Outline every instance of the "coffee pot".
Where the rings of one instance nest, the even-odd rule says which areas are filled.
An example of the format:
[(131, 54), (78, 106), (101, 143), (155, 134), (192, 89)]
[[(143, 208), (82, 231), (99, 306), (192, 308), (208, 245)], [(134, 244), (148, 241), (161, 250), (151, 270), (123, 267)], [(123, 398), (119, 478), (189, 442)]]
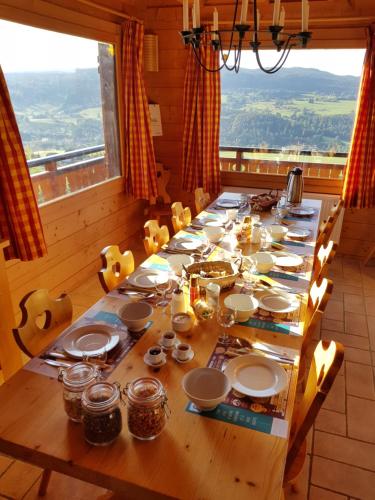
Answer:
[(304, 184), (303, 177), (303, 171), (300, 167), (295, 167), (294, 169), (289, 171), (287, 177), (287, 202), (295, 204), (301, 203), (303, 194), (303, 188)]

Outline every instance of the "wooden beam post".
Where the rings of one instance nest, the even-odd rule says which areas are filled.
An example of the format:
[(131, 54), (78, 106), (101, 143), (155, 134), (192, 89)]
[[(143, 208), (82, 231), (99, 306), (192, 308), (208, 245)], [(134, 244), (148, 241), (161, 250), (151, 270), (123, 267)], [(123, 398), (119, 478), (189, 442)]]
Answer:
[(9, 245), (9, 240), (0, 240), (0, 363), (4, 378), (6, 380), (23, 366), (21, 353), (13, 337), (12, 329), (15, 325), (14, 315), (7, 273), (5, 265), (5, 258), (3, 250)]

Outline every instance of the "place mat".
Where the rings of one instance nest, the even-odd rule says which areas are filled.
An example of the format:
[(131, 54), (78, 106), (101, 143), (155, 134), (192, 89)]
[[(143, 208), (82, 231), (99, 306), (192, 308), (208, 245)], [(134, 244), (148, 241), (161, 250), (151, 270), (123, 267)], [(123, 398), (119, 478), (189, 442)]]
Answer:
[[(191, 401), (187, 404), (186, 411), (206, 417), (218, 420), (287, 439), (289, 422), (285, 419), (290, 386), (294, 365), (291, 363), (280, 363), (286, 371), (288, 381), (286, 389), (277, 395), (267, 398), (252, 398), (239, 394), (237, 391), (231, 390), (224, 402), (219, 405), (215, 410), (201, 412)], [(232, 357), (226, 355), (227, 348), (218, 342), (207, 364), (208, 367), (216, 368), (222, 370), (223, 368)], [(234, 341), (236, 337), (229, 337)]]
[(157, 254), (153, 254), (144, 261), (140, 266), (140, 268), (149, 269), (153, 269), (167, 272), (171, 271), (170, 265), (169, 264), (166, 259)]
[[(116, 347), (109, 352), (106, 363), (111, 366), (107, 369), (102, 371), (102, 378), (106, 379), (115, 369), (126, 355), (143, 335), (151, 326), (153, 322), (149, 321), (146, 326), (142, 331), (134, 333), (128, 332), (127, 328), (121, 320), (115, 313), (106, 311), (98, 311), (92, 316), (86, 316), (82, 317), (76, 322), (68, 328), (39, 356), (32, 359), (26, 364), (24, 368), (30, 371), (53, 378), (58, 379), (59, 368), (51, 366), (43, 362), (43, 358), (47, 359), (44, 353), (51, 351), (63, 352), (62, 343), (63, 337), (76, 328), (94, 323), (102, 325), (116, 326), (116, 330), (120, 337), (120, 340)], [(82, 360), (77, 359), (77, 363)], [(60, 360), (63, 362), (66, 360)]]
[[(301, 299), (297, 294), (297, 298), (300, 302), (300, 306), (297, 310), (287, 314), (287, 317), (283, 318), (278, 317), (281, 313), (273, 313), (260, 308), (250, 317), (248, 321), (239, 323), (242, 326), (261, 329), (275, 332), (288, 335), (293, 335), (297, 336), (301, 335), (302, 329), (302, 325), (300, 320), (301, 312), (301, 306), (302, 304)], [(253, 295), (253, 291), (243, 286), (239, 293)]]

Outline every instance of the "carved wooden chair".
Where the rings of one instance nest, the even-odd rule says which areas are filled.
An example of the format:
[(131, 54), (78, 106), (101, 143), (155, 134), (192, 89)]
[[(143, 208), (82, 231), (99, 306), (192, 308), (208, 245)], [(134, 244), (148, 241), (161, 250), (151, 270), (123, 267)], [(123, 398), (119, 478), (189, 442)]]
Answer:
[(210, 202), (210, 197), (209, 193), (205, 193), (203, 189), (204, 188), (197, 188), (194, 193), (195, 195), (195, 206), (197, 214), (201, 212), (207, 207)]
[(145, 249), (147, 256), (149, 256), (158, 252), (164, 244), (168, 242), (170, 238), (169, 233), (168, 227), (164, 226), (160, 227), (157, 220), (148, 220), (144, 226), (145, 233), (144, 244)]
[(26, 354), (31, 357), (38, 355), (43, 349), (57, 337), (59, 333), (71, 323), (73, 310), (71, 300), (68, 295), (63, 294), (56, 299), (51, 299), (48, 290), (44, 289), (40, 289), (29, 293), (20, 301), (20, 307), (22, 314), (20, 325), (13, 329), (14, 336), (17, 343), (21, 350)]
[(103, 268), (98, 273), (99, 279), (102, 287), (106, 293), (107, 293), (115, 288), (130, 274), (134, 271), (134, 258), (132, 252), (128, 250), (122, 253), (117, 245), (111, 245), (104, 248), (101, 252), (101, 256)]
[[(38, 355), (44, 349), (57, 337), (59, 333), (71, 323), (73, 311), (72, 303), (69, 295), (63, 294), (56, 299), (51, 299), (48, 290), (44, 289), (40, 289), (29, 293), (21, 300), (20, 305), (22, 316), (20, 325), (12, 330), (16, 341), (21, 350), (27, 355), (31, 357)], [(51, 469), (44, 469), (40, 483), (38, 495), (45, 496), (50, 478), (51, 474)]]
[(330, 215), (333, 218), (334, 222), (335, 223), (340, 215), (344, 205), (344, 203), (343, 199), (340, 198), (340, 199), (336, 205), (332, 207)]
[(315, 259), (312, 280), (313, 281), (317, 280), (320, 277), (325, 277), (327, 276), (330, 264), (332, 263), (338, 248), (338, 244), (330, 240), (326, 246), (321, 245), (319, 249)]
[(182, 202), (176, 202), (171, 205), (172, 215), (172, 223), (175, 234), (176, 233), (188, 226), (190, 224), (192, 217), (190, 208), (188, 207), (183, 208)]
[(316, 257), (322, 245), (326, 245), (329, 241), (335, 224), (335, 219), (331, 216), (329, 216), (327, 220), (322, 222), (320, 226), (316, 243), (314, 255), (316, 261)]
[(319, 411), (323, 404), (341, 367), (344, 357), (344, 350), (342, 344), (332, 341), (320, 341), (315, 349), (311, 365), (308, 376), (306, 387), (300, 402), (295, 406), (291, 426), (291, 432), (289, 440), (289, 446), (284, 477), (284, 485), (292, 481), (296, 478), (302, 469), (306, 453), (306, 437), (310, 429), (314, 423)]
[(149, 218), (157, 220), (160, 225), (161, 217), (169, 217), (170, 213), (170, 207), (171, 199), (166, 189), (170, 176), (170, 172), (164, 168), (163, 164), (159, 163), (156, 163), (157, 183), (157, 189), (158, 193), (156, 197), (151, 197), (150, 201), (150, 205), (147, 212), (147, 215)]

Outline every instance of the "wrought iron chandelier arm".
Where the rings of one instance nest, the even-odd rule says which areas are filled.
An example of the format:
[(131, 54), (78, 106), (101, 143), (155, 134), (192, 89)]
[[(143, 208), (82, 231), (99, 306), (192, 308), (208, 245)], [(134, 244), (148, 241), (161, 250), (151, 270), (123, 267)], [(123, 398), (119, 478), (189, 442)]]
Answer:
[(283, 67), (289, 55), (290, 51), (295, 45), (290, 43), (292, 38), (292, 37), (289, 36), (287, 42), (286, 42), (281, 55), (277, 62), (276, 61), (275, 65), (269, 68), (265, 68), (262, 64), (259, 53), (259, 50), (257, 49), (254, 50), (257, 62), (260, 69), (264, 72), (268, 74), (272, 74), (275, 73)]

